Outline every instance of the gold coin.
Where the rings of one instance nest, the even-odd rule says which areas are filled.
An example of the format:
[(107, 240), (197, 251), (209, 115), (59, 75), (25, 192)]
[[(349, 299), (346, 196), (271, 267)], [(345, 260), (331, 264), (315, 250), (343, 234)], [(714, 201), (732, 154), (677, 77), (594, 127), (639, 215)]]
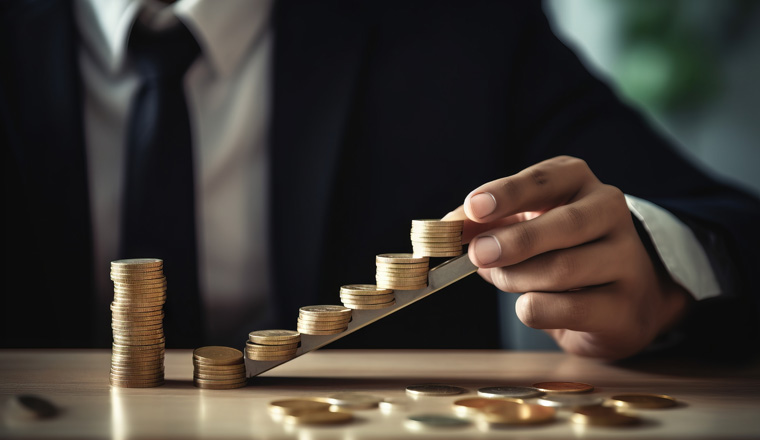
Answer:
[(427, 264), (426, 266), (413, 268), (399, 267), (376, 266), (376, 273), (381, 273), (391, 275), (403, 275), (420, 276), (427, 273), (431, 270)]
[(327, 323), (313, 322), (306, 323), (298, 319), (297, 324), (298, 328), (305, 328), (317, 330), (327, 330), (338, 329), (347, 327), (348, 323), (341, 323), (325, 322)]
[(378, 289), (376, 285), (372, 284), (355, 284), (353, 285), (349, 285), (341, 286), (340, 290), (340, 294), (346, 294), (360, 296), (368, 295), (385, 294), (391, 294), (393, 290), (385, 289)]
[(131, 259), (123, 259), (111, 261), (111, 267), (114, 268), (114, 267), (126, 269), (137, 268), (157, 268), (163, 266), (163, 260), (154, 258), (135, 258)]
[(428, 270), (417, 272), (389, 272), (381, 270), (377, 270), (375, 274), (376, 277), (380, 277), (394, 279), (422, 278), (427, 279), (429, 272)]
[(599, 406), (593, 407), (576, 408), (570, 418), (573, 423), (597, 426), (614, 426), (633, 425), (641, 422), (638, 417), (628, 414), (621, 413), (615, 408)]
[(292, 350), (268, 351), (267, 352), (261, 351), (253, 350), (246, 348), (246, 353), (250, 356), (251, 354), (265, 356), (290, 356), (295, 354), (297, 350), (293, 349)]
[(112, 351), (141, 351), (164, 350), (165, 348), (165, 343), (158, 343), (153, 345), (139, 346), (133, 346), (121, 344), (114, 342), (112, 345)]
[(320, 317), (323, 316), (338, 316), (345, 317), (346, 315), (350, 316), (351, 310), (346, 308), (342, 306), (332, 305), (315, 305), (313, 306), (307, 306), (299, 308), (299, 315), (308, 315)]
[(298, 343), (285, 344), (279, 345), (265, 345), (255, 344), (249, 341), (246, 341), (246, 349), (264, 352), (269, 351), (294, 350), (296, 350), (298, 346)]
[(116, 357), (124, 359), (143, 359), (150, 358), (163, 357), (165, 353), (164, 349), (159, 350), (154, 350), (142, 351), (136, 350), (132, 351), (124, 350), (112, 350), (112, 357), (116, 358)]
[(466, 390), (460, 387), (442, 384), (422, 384), (420, 385), (412, 385), (406, 387), (406, 393), (412, 395), (413, 397), (426, 396), (438, 396), (455, 395), (464, 393)]
[(120, 304), (114, 303), (112, 302), (110, 307), (112, 311), (117, 312), (129, 312), (136, 313), (151, 312), (160, 311), (163, 309), (163, 305), (153, 305), (149, 307), (131, 306), (127, 306)]
[(412, 228), (429, 229), (448, 229), (461, 230), (463, 229), (464, 221), (462, 220), (450, 220), (450, 221), (431, 219), (421, 219), (417, 220), (412, 220)]
[(216, 380), (229, 380), (231, 381), (235, 379), (241, 380), (246, 378), (245, 373), (224, 374), (202, 373), (198, 372), (194, 372), (193, 379)]
[(347, 330), (347, 327), (345, 328), (333, 330), (315, 330), (307, 328), (300, 328), (299, 326), (299, 331), (304, 334), (315, 335), (328, 335), (337, 334)]
[(380, 309), (392, 306), (396, 304), (395, 300), (386, 303), (376, 304), (354, 304), (346, 303), (347, 307), (357, 310), (373, 310)]
[(269, 412), (280, 415), (288, 415), (296, 413), (317, 412), (329, 411), (331, 405), (326, 402), (313, 399), (285, 399), (270, 402), (268, 408)]
[(242, 361), (243, 355), (241, 351), (230, 347), (216, 346), (207, 346), (205, 347), (198, 348), (193, 351), (193, 358), (196, 362), (217, 365), (227, 365), (240, 363)]
[(249, 333), (249, 339), (251, 342), (263, 345), (278, 345), (292, 343), (298, 343), (300, 340), (300, 335), (298, 332), (290, 330), (274, 329), (276, 330), (262, 330), (254, 331)]
[(164, 318), (164, 313), (163, 308), (159, 308), (159, 309), (155, 311), (143, 312), (136, 312), (128, 310), (124, 311), (118, 310), (112, 311), (112, 319), (124, 320), (126, 321), (139, 320), (162, 319)]
[(337, 315), (333, 316), (327, 315), (326, 316), (313, 314), (305, 314), (299, 313), (298, 318), (302, 321), (309, 323), (310, 322), (338, 322), (347, 323), (351, 321), (352, 317), (353, 316), (345, 314), (341, 316)]
[(247, 383), (247, 378), (243, 377), (237, 377), (232, 379), (206, 379), (194, 378), (194, 382), (198, 384), (207, 385), (230, 385), (243, 383)]
[(286, 424), (305, 425), (321, 425), (330, 424), (330, 425), (347, 423), (353, 420), (353, 416), (350, 412), (336, 411), (318, 411), (314, 412), (302, 412), (286, 415), (283, 420)]
[(157, 285), (155, 286), (135, 286), (131, 287), (115, 286), (113, 290), (115, 295), (122, 296), (162, 295), (165, 295), (167, 291), (167, 285)]
[(165, 277), (162, 271), (144, 272), (134, 272), (132, 273), (118, 272), (110, 271), (110, 280), (125, 280), (128, 282), (138, 282), (158, 280), (165, 280)]
[(421, 231), (413, 230), (410, 234), (410, 238), (426, 239), (431, 238), (454, 239), (460, 239), (462, 235), (462, 231)]
[(143, 372), (152, 371), (150, 372), (164, 371), (164, 366), (163, 359), (151, 362), (128, 364), (114, 363), (113, 361), (111, 364), (111, 370), (121, 372)]
[(293, 359), (295, 356), (295, 354), (288, 356), (272, 356), (252, 355), (248, 355), (248, 358), (252, 360), (261, 361), (283, 361)]
[(347, 302), (358, 304), (375, 304), (387, 302), (395, 299), (394, 294), (385, 294), (369, 296), (350, 296), (346, 294), (341, 294), (340, 297), (344, 304)]
[(443, 242), (439, 242), (427, 241), (423, 242), (412, 240), (412, 244), (414, 249), (430, 250), (434, 251), (447, 250), (453, 250), (460, 249), (462, 245), (461, 242), (453, 241)]
[(342, 408), (361, 409), (368, 409), (377, 407), (379, 403), (382, 399), (378, 397), (368, 394), (352, 392), (343, 392), (330, 395), (323, 399), (321, 399), (332, 405), (338, 406)]
[(237, 365), (210, 366), (198, 365), (194, 365), (194, 371), (199, 373), (208, 374), (222, 373), (225, 374), (240, 373), (245, 374), (246, 371), (245, 364), (239, 364)]
[(415, 264), (425, 263), (429, 263), (429, 259), (425, 258), (417, 258), (413, 257), (411, 253), (389, 253), (385, 254), (381, 254), (376, 256), (376, 263), (389, 263), (398, 264), (402, 263), (406, 264), (417, 263)]
[(487, 407), (496, 406), (507, 404), (519, 404), (526, 403), (521, 399), (493, 399), (478, 397), (460, 399), (454, 402), (453, 401), (454, 411), (461, 415), (468, 416), (477, 414)]
[(130, 306), (147, 307), (161, 305), (165, 304), (166, 300), (166, 294), (163, 295), (147, 297), (135, 296), (123, 296), (115, 295), (113, 302), (118, 305), (123, 306), (132, 307)]
[(608, 402), (612, 405), (623, 408), (631, 408), (654, 409), (673, 407), (677, 405), (676, 399), (668, 395), (652, 394), (643, 394), (635, 393), (633, 394), (623, 394), (615, 395), (609, 398)]
[(531, 385), (541, 391), (549, 393), (584, 393), (593, 391), (594, 387), (588, 384), (576, 382), (541, 382)]
[(163, 337), (164, 335), (163, 328), (153, 329), (149, 329), (145, 330), (138, 328), (132, 328), (128, 329), (112, 329), (114, 334), (120, 337), (125, 338), (152, 337), (158, 336)]
[(545, 396), (540, 397), (536, 399), (536, 403), (544, 406), (548, 406), (560, 408), (579, 408), (593, 406), (598, 406), (604, 404), (604, 399), (598, 396), (584, 395), (562, 394), (551, 393)]
[(479, 419), (492, 424), (509, 425), (538, 424), (550, 422), (555, 419), (556, 412), (555, 408), (532, 404), (509, 402), (504, 402), (499, 405), (493, 406), (486, 406), (480, 411)]
[(118, 379), (110, 378), (110, 384), (117, 387), (128, 388), (144, 388), (155, 387), (160, 386), (164, 384), (164, 379), (156, 380), (147, 380), (149, 381), (126, 379)]
[(112, 278), (111, 279), (115, 287), (123, 288), (127, 289), (132, 288), (151, 287), (167, 286), (167, 281), (165, 277), (154, 279), (144, 279), (144, 280), (121, 277)]
[(224, 390), (242, 388), (246, 386), (248, 382), (243, 382), (235, 384), (203, 384), (195, 382), (193, 383), (197, 388), (213, 390)]
[(164, 371), (144, 372), (140, 373), (134, 372), (122, 372), (111, 370), (110, 375), (111, 380), (130, 380), (153, 381), (164, 380)]

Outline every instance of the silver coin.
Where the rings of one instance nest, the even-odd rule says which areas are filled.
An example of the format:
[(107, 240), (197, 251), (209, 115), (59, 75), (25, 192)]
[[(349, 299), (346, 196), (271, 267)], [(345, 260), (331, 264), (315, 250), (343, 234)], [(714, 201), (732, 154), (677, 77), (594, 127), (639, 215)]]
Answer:
[(406, 387), (406, 392), (413, 396), (440, 396), (455, 395), (464, 393), (466, 390), (460, 387), (442, 384), (422, 384), (420, 385), (413, 385)]
[(407, 417), (406, 423), (409, 427), (414, 429), (427, 428), (452, 428), (468, 426), (471, 422), (467, 419), (455, 417), (447, 415), (433, 414), (421, 414), (417, 415), (412, 415)]
[(601, 405), (604, 401), (603, 397), (591, 396), (559, 395), (554, 394), (536, 398), (536, 403), (543, 406), (562, 408), (575, 408), (595, 406)]
[(482, 397), (491, 398), (501, 398), (505, 397), (514, 398), (528, 398), (541, 396), (545, 393), (535, 388), (531, 387), (507, 386), (501, 386), (499, 387), (486, 387), (478, 390), (478, 395)]
[(372, 395), (359, 393), (347, 392), (343, 392), (330, 395), (324, 400), (328, 403), (345, 408), (354, 409), (360, 409), (375, 408), (381, 400), (381, 398)]

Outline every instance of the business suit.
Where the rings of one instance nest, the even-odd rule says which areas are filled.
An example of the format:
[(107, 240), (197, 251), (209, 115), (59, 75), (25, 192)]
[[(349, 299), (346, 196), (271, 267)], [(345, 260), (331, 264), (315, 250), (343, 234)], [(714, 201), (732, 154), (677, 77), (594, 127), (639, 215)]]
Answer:
[[(372, 279), (375, 253), (407, 250), (409, 219), (439, 216), (458, 205), (469, 190), (486, 181), (505, 176), (548, 157), (566, 153), (583, 158), (602, 181), (663, 206), (694, 227), (705, 243), (728, 246), (729, 266), (738, 269), (733, 288), (745, 298), (759, 291), (749, 275), (757, 263), (758, 201), (709, 179), (674, 153), (638, 116), (619, 103), (608, 89), (587, 74), (572, 54), (555, 40), (536, 4), (470, 3), (425, 3), (279, 2), (275, 15), (274, 95), (271, 131), (271, 214), (276, 312), (282, 325), (293, 326), (298, 306), (337, 300), (337, 286)], [(55, 306), (42, 316), (4, 320), (22, 324), (24, 334), (14, 334), (3, 345), (89, 345), (88, 313), (91, 302), (91, 239), (81, 112), (81, 89), (76, 58), (77, 37), (68, 2), (15, 2), (2, 12), (2, 55), (13, 61), (2, 77), (3, 146), (6, 198), (14, 215), (5, 239), (16, 258), (9, 274), (20, 290), (31, 278)], [(497, 347), (496, 297), (492, 287), (474, 277), (348, 339), (347, 346), (384, 346)], [(36, 298), (6, 297), (6, 309), (26, 313), (40, 305)], [(70, 329), (56, 342), (38, 322), (56, 322)], [(63, 298), (54, 294), (57, 286), (81, 286), (81, 294)], [(727, 316), (738, 316), (739, 310), (758, 312), (727, 299)], [(30, 34), (29, 29), (49, 29), (44, 34)]]

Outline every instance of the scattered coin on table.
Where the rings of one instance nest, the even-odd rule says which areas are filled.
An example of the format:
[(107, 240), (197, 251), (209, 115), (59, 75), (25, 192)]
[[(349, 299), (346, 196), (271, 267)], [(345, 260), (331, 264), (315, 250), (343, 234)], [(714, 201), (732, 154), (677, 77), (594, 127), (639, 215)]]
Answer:
[(575, 409), (570, 419), (573, 423), (596, 426), (621, 426), (638, 424), (641, 420), (637, 416), (621, 412), (617, 408), (599, 406)]
[(573, 382), (541, 382), (535, 383), (532, 386), (540, 391), (547, 393), (586, 393), (594, 390), (593, 386), (585, 383)]
[(677, 403), (675, 399), (667, 395), (655, 394), (648, 394), (638, 393), (636, 394), (620, 394), (611, 396), (608, 400), (608, 403), (613, 406), (624, 408), (651, 409), (657, 409), (675, 407)]
[(532, 387), (512, 386), (499, 386), (495, 387), (486, 387), (478, 389), (478, 395), (482, 397), (491, 398), (518, 398), (523, 399), (541, 396), (545, 393), (544, 392)]
[(541, 424), (550, 422), (555, 419), (556, 411), (554, 408), (533, 404), (513, 402), (504, 402), (498, 405), (484, 406), (477, 415), (478, 420), (491, 424), (498, 425), (518, 425)]
[(369, 394), (350, 392), (342, 392), (330, 395), (323, 399), (327, 402), (332, 405), (347, 409), (367, 409), (376, 408), (382, 399), (378, 397)]
[(418, 385), (406, 386), (406, 393), (413, 397), (428, 396), (445, 396), (461, 394), (467, 391), (467, 390), (461, 387), (442, 384), (422, 384)]
[(545, 406), (560, 408), (577, 408), (594, 406), (598, 406), (604, 404), (604, 399), (599, 396), (581, 396), (557, 394), (549, 394), (544, 396), (536, 398), (536, 403)]
[(410, 415), (405, 422), (406, 426), (412, 429), (443, 428), (459, 428), (467, 426), (471, 424), (470, 420), (452, 416), (440, 414), (420, 414), (416, 415)]

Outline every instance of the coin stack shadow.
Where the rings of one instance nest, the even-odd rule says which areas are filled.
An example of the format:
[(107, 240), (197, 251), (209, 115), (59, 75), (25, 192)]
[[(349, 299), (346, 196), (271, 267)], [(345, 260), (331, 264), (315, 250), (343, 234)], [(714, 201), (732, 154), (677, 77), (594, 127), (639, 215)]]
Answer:
[(407, 253), (393, 253), (391, 254), (381, 254), (376, 256), (376, 283), (378, 289), (407, 290), (418, 290), (426, 287), (427, 283), (429, 268), (429, 257), (415, 257), (411, 254)]
[(146, 259), (115, 260), (111, 264), (111, 279), (114, 284), (114, 299), (111, 304), (113, 340), (110, 382), (113, 386), (136, 388), (161, 386), (164, 382), (164, 370), (165, 340), (163, 330), (163, 307), (166, 297), (166, 280), (163, 274), (163, 261), (159, 259)]
[(317, 305), (313, 306), (307, 306), (299, 308), (299, 315), (297, 323), (297, 331), (303, 334), (318, 335), (328, 335), (340, 333), (346, 330), (351, 319), (352, 313), (352, 309), (341, 306), (333, 305)]
[(193, 363), (194, 367), (193, 380), (195, 386), (199, 388), (217, 390), (239, 388), (245, 386), (247, 382), (245, 366), (242, 351), (230, 347), (214, 346), (197, 348), (193, 353)]
[(301, 340), (300, 333), (289, 330), (262, 330), (249, 333), (249, 339), (246, 343), (245, 354), (250, 359), (264, 361), (289, 360), (296, 356), (298, 346)]
[(366, 284), (353, 284), (340, 287), (340, 297), (344, 306), (351, 309), (380, 309), (395, 305), (395, 297), (392, 289), (379, 289), (376, 285)]
[(429, 219), (422, 219), (420, 220), (412, 220), (411, 235), (413, 250), (414, 257), (455, 257), (462, 254), (462, 238), (463, 220), (448, 221)]

